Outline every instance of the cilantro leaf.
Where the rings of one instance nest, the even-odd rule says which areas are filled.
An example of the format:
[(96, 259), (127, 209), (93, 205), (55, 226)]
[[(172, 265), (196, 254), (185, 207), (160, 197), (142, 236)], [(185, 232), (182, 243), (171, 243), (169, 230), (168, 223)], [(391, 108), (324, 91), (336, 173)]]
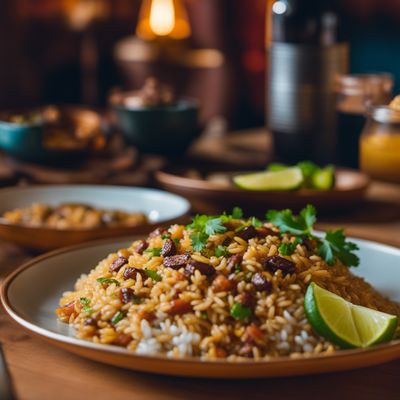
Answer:
[(120, 311), (116, 313), (111, 320), (111, 324), (114, 325), (115, 325), (124, 318), (125, 314), (122, 312)]
[(359, 257), (353, 251), (358, 250), (358, 246), (356, 244), (346, 240), (346, 238), (343, 229), (340, 229), (335, 231), (326, 231), (324, 238), (319, 241), (317, 249), (318, 254), (325, 259), (325, 260), (330, 266), (335, 262), (335, 258), (337, 258), (345, 265), (349, 267), (352, 266), (359, 266)]
[(192, 244), (193, 250), (197, 252), (201, 252), (205, 247), (208, 239), (208, 235), (203, 232), (195, 232), (190, 235), (190, 237)]
[(251, 225), (257, 228), (262, 227), (263, 225), (262, 221), (255, 217), (252, 217), (250, 221), (251, 221)]
[(144, 269), (144, 270), (147, 276), (153, 280), (158, 282), (162, 280), (162, 278), (155, 270), (147, 269), (148, 268)]
[(162, 249), (160, 248), (149, 248), (145, 250), (146, 253), (150, 253), (152, 257), (156, 256), (160, 256), (161, 254)]
[(85, 297), (81, 297), (80, 300), (81, 305), (84, 307), (82, 309), (85, 313), (90, 314), (94, 312), (90, 306), (91, 300)]
[(222, 218), (218, 217), (220, 218), (213, 218), (208, 220), (205, 224), (204, 230), (207, 235), (212, 235), (218, 233), (222, 233), (226, 231), (227, 229), (226, 227), (222, 225)]
[(225, 246), (219, 245), (215, 248), (215, 255), (216, 257), (227, 256), (228, 254), (228, 252)]
[(309, 233), (310, 229), (307, 225), (303, 217), (298, 216), (294, 216), (291, 210), (287, 209), (282, 211), (272, 210), (268, 211), (266, 215), (267, 219), (273, 224), (279, 228), (281, 233), (287, 232), (299, 236), (304, 235)]
[(114, 283), (118, 286), (121, 284), (115, 279), (103, 277), (99, 277), (101, 278), (97, 278), (96, 281), (102, 284), (106, 284), (109, 285), (113, 283)]
[(296, 238), (296, 240), (294, 242), (284, 243), (281, 244), (278, 249), (280, 254), (285, 256), (289, 256), (293, 254), (297, 246), (297, 244), (299, 244), (303, 241), (299, 238)]
[(234, 207), (232, 211), (231, 217), (234, 219), (241, 219), (243, 216), (243, 211), (242, 209), (238, 207)]

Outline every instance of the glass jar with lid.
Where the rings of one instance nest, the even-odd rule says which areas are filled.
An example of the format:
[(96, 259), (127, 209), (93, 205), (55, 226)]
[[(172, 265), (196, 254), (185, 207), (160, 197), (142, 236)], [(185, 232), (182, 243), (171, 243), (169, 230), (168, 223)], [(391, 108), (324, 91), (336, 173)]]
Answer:
[(373, 178), (391, 182), (400, 183), (400, 109), (395, 109), (388, 106), (378, 106), (372, 107), (368, 114), (368, 118), (360, 139), (360, 163), (361, 169)]
[(359, 167), (359, 139), (366, 120), (366, 115), (370, 106), (381, 104), (387, 104), (392, 97), (393, 79), (392, 75), (385, 73), (372, 73), (368, 74), (361, 74), (341, 75), (336, 78), (336, 91), (337, 97), (336, 101), (337, 137), (337, 161), (339, 165), (354, 168)]

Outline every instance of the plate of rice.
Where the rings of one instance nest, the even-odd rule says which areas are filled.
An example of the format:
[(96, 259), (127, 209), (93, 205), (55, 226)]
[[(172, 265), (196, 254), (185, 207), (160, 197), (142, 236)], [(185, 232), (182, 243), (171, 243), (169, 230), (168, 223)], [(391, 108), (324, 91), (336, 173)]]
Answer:
[[(400, 313), (400, 249), (364, 240), (347, 239), (342, 230), (320, 233), (314, 231), (315, 210), (309, 205), (297, 217), (290, 210), (268, 211), (265, 222), (254, 218), (244, 218), (240, 209), (219, 216), (197, 215), (189, 225), (176, 224), (158, 228), (146, 237), (113, 239), (57, 250), (30, 261), (12, 274), (2, 287), (2, 302), (9, 315), (26, 329), (61, 347), (85, 357), (110, 364), (135, 370), (171, 375), (220, 378), (242, 378), (299, 375), (352, 369), (390, 361), (400, 357), (400, 330), (398, 324)], [(365, 345), (335, 340), (335, 335), (325, 335), (311, 317), (306, 298), (313, 286), (348, 305), (391, 318), (391, 332)]]

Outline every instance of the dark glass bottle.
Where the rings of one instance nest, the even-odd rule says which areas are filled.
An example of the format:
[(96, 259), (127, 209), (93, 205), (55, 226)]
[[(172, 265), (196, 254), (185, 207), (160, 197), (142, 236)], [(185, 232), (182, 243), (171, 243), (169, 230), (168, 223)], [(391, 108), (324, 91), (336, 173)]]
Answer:
[(273, 135), (276, 158), (286, 162), (296, 162), (300, 160), (309, 159), (321, 164), (334, 161), (336, 144), (335, 133), (335, 77), (348, 72), (348, 45), (339, 35), (339, 22), (338, 13), (333, 6), (334, 0), (268, 0), (267, 5), (267, 29), (266, 42), (268, 62), (267, 81), (267, 124)]

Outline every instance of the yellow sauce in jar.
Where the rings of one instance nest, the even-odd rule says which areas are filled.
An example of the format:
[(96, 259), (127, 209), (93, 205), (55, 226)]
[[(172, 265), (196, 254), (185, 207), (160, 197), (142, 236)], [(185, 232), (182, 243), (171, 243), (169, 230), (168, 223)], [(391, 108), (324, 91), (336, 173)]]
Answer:
[(369, 134), (361, 137), (360, 146), (360, 163), (361, 169), (371, 176), (371, 177), (397, 183), (400, 183), (400, 134)]

